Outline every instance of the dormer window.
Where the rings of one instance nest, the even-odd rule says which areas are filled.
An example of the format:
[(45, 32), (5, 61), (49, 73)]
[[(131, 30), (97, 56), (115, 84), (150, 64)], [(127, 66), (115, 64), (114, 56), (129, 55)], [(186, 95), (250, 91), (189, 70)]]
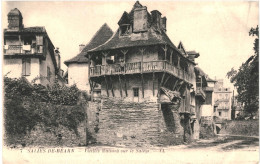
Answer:
[(128, 35), (130, 32), (130, 24), (124, 24), (120, 26), (120, 34), (121, 36)]

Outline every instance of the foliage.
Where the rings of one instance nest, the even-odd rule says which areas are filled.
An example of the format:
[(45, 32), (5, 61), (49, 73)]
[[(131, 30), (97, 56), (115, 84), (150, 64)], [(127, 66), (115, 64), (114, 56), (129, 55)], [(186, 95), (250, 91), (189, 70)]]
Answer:
[(82, 105), (83, 104), (78, 102), (83, 100), (80, 92), (76, 86), (69, 87), (61, 86), (57, 83), (52, 86), (45, 87), (39, 84), (30, 84), (25, 78), (15, 79), (4, 77), (4, 109), (5, 127), (6, 135), (13, 136), (24, 136), (29, 133), (35, 126), (40, 124), (44, 126), (45, 130), (50, 132), (55, 133), (58, 126), (63, 126), (74, 132), (77, 136), (78, 133), (77, 128), (80, 123), (85, 119), (85, 110)]
[(259, 35), (258, 26), (255, 28), (251, 28), (249, 35), (256, 35), (257, 37), (254, 42), (254, 55), (251, 56), (246, 62), (242, 64), (238, 70), (235, 70), (233, 67), (227, 74), (227, 76), (237, 89), (238, 94), (237, 99), (240, 102), (244, 105), (245, 112), (246, 111), (252, 115), (254, 112), (258, 111), (259, 103)]

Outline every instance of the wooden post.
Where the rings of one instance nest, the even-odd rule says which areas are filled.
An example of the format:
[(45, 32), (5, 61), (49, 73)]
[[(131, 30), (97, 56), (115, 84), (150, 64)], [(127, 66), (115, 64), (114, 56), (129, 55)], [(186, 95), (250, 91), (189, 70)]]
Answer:
[(141, 73), (143, 73), (143, 57), (145, 49), (143, 48), (140, 49), (141, 55)]
[(128, 97), (127, 89), (126, 80), (126, 76), (124, 74), (124, 79), (125, 91), (126, 97)]
[(180, 85), (177, 89), (177, 91), (179, 91), (184, 83), (182, 80), (180, 83)]
[(166, 86), (165, 85), (169, 79), (171, 75), (169, 75), (166, 79), (162, 86)]
[(160, 89), (163, 83), (164, 77), (166, 73), (167, 72), (164, 72), (160, 83), (159, 85), (157, 97), (159, 97), (160, 93)]
[(165, 54), (164, 53), (165, 57), (165, 62), (167, 59), (167, 46), (166, 43), (164, 47), (161, 48), (164, 50)]
[(172, 49), (170, 52), (170, 63), (172, 64), (173, 51)]
[(142, 87), (142, 93), (144, 99), (144, 86), (143, 73), (143, 57), (145, 49), (141, 48), (143, 49), (140, 49), (141, 55), (141, 73)]
[(104, 75), (106, 86), (106, 90), (108, 98), (109, 97), (108, 86), (107, 80), (105, 75)]
[(153, 97), (155, 94), (154, 87), (155, 75), (154, 70), (153, 72)]
[(126, 55), (128, 52), (128, 50), (121, 50), (121, 51), (124, 55), (124, 86), (126, 98), (128, 96), (127, 92), (126, 79), (126, 74), (125, 76), (126, 70)]
[(174, 90), (177, 85), (179, 80), (177, 79), (176, 78), (175, 84), (173, 86), (172, 90)]
[(120, 95), (122, 98), (122, 88), (120, 75), (119, 73), (119, 77), (120, 89)]
[(121, 51), (124, 55), (124, 73), (126, 73), (126, 55), (128, 51), (129, 50), (121, 50)]
[(111, 87), (112, 95), (114, 98), (114, 94), (113, 83), (111, 76), (109, 76), (110, 77)]
[(180, 57), (178, 55), (178, 65), (177, 65), (179, 69), (180, 67)]
[(141, 74), (142, 82), (142, 95), (144, 99), (144, 83), (143, 74)]
[(102, 52), (102, 53), (105, 58), (105, 69), (104, 67), (105, 71), (104, 69), (106, 75), (107, 63), (107, 54), (108, 56), (109, 52)]

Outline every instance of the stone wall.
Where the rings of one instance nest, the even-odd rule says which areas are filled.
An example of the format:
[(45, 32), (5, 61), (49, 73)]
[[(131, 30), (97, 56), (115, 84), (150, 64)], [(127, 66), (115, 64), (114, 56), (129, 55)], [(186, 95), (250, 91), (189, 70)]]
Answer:
[(172, 117), (176, 116), (176, 114), (171, 117), (167, 117), (170, 111), (164, 113), (160, 108), (159, 104), (155, 103), (150, 103), (146, 102), (140, 103), (126, 102), (119, 99), (113, 98), (103, 98), (101, 108), (98, 114), (98, 125), (96, 134), (96, 138), (97, 142), (102, 144), (116, 146), (126, 146), (131, 147), (142, 146), (158, 146), (179, 144), (183, 142), (183, 140), (181, 132), (175, 133), (171, 126), (174, 126), (174, 122), (180, 122), (179, 115), (174, 119)]

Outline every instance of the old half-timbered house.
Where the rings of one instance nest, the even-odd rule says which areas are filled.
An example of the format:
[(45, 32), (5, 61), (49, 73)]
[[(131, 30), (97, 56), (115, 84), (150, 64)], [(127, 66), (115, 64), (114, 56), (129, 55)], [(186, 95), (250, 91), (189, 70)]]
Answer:
[[(105, 23), (100, 28), (95, 34), (86, 46), (82, 44), (79, 47), (80, 51), (79, 54), (72, 58), (64, 62), (64, 63), (68, 68), (67, 77), (68, 75), (68, 84), (70, 85), (74, 85), (74, 84), (81, 90), (83, 90), (89, 92), (90, 90), (88, 71), (89, 67), (89, 61), (87, 57), (84, 55), (86, 55), (88, 50), (92, 49), (106, 42), (113, 34), (113, 33), (109, 26)], [(99, 94), (100, 90), (100, 86), (95, 85), (97, 86), (95, 88), (94, 86), (95, 94)]]
[(195, 102), (196, 78), (194, 70), (195, 59), (200, 55), (193, 51), (186, 51), (181, 42), (177, 48), (166, 34), (166, 18), (159, 11), (155, 10), (148, 12), (147, 7), (142, 5), (137, 1), (130, 12), (124, 12), (118, 23), (118, 29), (108, 41), (94, 49), (88, 51), (88, 56), (91, 61), (89, 72), (90, 81), (101, 84), (102, 105), (99, 114), (99, 125), (97, 135), (98, 141), (109, 144), (128, 144), (132, 143), (141, 144), (163, 144), (173, 139), (176, 134), (181, 134), (185, 141), (188, 137), (185, 135), (192, 136), (191, 122), (196, 121)]
[(3, 69), (5, 75), (12, 78), (16, 78), (25, 77), (29, 82), (33, 81), (44, 85), (53, 84), (57, 79), (60, 84), (62, 84), (65, 82), (62, 77), (63, 72), (60, 66), (60, 53), (58, 47), (56, 50), (49, 37), (44, 27), (24, 27), (23, 22), (23, 18), (21, 12), (16, 8), (8, 12), (8, 28), (4, 30), (4, 47), (3, 51), (4, 57), (4, 65)]

